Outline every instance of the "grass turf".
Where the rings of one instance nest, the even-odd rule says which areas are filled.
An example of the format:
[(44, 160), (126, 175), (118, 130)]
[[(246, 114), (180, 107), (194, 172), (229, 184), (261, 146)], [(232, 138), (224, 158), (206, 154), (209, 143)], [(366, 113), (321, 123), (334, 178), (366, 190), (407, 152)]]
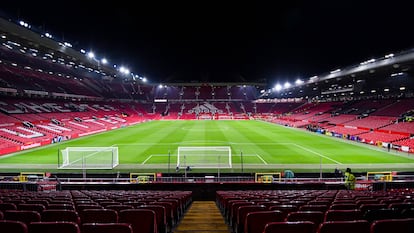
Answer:
[[(312, 172), (321, 170), (332, 171), (336, 167), (343, 169), (350, 166), (355, 171), (374, 171), (383, 170), (410, 171), (414, 170), (414, 159), (412, 155), (394, 152), (390, 153), (380, 148), (294, 129), (259, 121), (153, 121), (94, 135), (20, 152), (7, 156), (0, 157), (0, 167), (1, 171), (45, 170), (50, 171), (56, 171), (58, 160), (58, 150), (68, 147), (117, 146), (119, 150), (119, 158), (120, 164), (113, 170), (118, 171), (141, 172), (146, 171), (160, 172), (173, 171), (177, 163), (177, 147), (182, 146), (230, 146), (232, 150), (232, 168), (225, 169), (226, 158), (212, 158), (223, 172), (258, 171), (269, 171), (276, 172), (286, 169), (291, 169), (295, 171), (307, 171)], [(209, 169), (193, 169), (193, 172), (205, 172)]]

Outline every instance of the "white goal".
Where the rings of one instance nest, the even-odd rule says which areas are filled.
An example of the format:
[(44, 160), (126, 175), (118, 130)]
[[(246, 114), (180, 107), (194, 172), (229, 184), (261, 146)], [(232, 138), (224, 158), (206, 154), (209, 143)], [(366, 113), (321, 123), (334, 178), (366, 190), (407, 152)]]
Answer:
[(117, 166), (119, 163), (118, 147), (68, 147), (60, 151), (58, 162), (58, 168), (63, 169), (111, 169)]
[(201, 146), (197, 147), (178, 147), (177, 160), (177, 168), (188, 168), (186, 167), (195, 168), (232, 168), (231, 147), (227, 146), (210, 146), (204, 147)]

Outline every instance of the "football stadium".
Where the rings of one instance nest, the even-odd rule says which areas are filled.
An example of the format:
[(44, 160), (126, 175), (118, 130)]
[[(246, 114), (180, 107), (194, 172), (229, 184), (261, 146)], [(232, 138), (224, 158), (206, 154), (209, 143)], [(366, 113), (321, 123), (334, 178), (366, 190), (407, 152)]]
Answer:
[(0, 226), (13, 233), (46, 233), (62, 231), (66, 233), (194, 233), (198, 232), (235, 233), (338, 233), (355, 231), (359, 233), (381, 233), (399, 229), (398, 233), (412, 233), (414, 228), (414, 50), (409, 48), (375, 56), (367, 55), (367, 59), (356, 64), (346, 64), (334, 70), (325, 70), (319, 74), (274, 83), (262, 79), (222, 78), (202, 81), (171, 79), (160, 83), (120, 65), (110, 64), (98, 55), (79, 46), (83, 42), (69, 43), (42, 27), (36, 27), (25, 21), (0, 14), (0, 181)]

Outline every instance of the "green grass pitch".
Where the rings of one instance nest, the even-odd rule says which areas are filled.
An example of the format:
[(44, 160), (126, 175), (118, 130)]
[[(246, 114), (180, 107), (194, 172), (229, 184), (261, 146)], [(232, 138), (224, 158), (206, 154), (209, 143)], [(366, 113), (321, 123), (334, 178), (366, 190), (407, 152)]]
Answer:
[[(350, 166), (355, 171), (414, 171), (414, 156), (399, 152), (389, 152), (379, 147), (339, 139), (260, 121), (207, 121), (153, 121), (94, 135), (76, 139), (0, 157), (0, 171), (57, 171), (58, 150), (70, 147), (115, 146), (119, 148), (119, 165), (111, 171), (146, 172), (174, 172), (177, 162), (177, 147), (182, 146), (230, 146), (232, 150), (231, 168), (225, 168), (218, 165), (223, 172), (278, 172), (288, 169), (295, 171), (306, 171), (313, 172), (322, 170), (332, 172), (335, 167), (342, 169)], [(215, 171), (201, 168), (191, 172), (202, 172)], [(63, 173), (72, 170), (61, 170)]]

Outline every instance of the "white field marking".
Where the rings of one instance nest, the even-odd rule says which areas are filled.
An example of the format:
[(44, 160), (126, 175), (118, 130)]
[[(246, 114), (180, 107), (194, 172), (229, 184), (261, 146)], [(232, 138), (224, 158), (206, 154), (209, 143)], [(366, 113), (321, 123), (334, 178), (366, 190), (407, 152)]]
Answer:
[(145, 164), (147, 161), (153, 157), (153, 155), (150, 155), (147, 159), (142, 162), (141, 164)]
[(144, 164), (153, 157), (158, 157), (156, 156), (162, 157), (160, 156), (164, 157), (169, 155), (167, 154), (152, 154), (148, 156), (146, 160), (145, 160), (140, 164)]
[(266, 166), (268, 164), (260, 155), (256, 154), (255, 154)]
[(414, 157), (410, 157), (406, 156), (408, 154), (404, 152), (403, 153), (396, 150), (393, 152), (388, 152), (383, 148), (379, 148), (375, 146), (369, 144), (361, 143), (355, 141), (349, 140), (345, 140), (340, 138), (329, 136), (322, 134), (317, 134), (309, 131), (298, 129), (300, 128), (289, 127), (285, 127), (285, 126), (274, 123), (267, 122), (265, 121), (257, 120), (255, 121), (260, 122), (287, 129), (305, 133), (314, 136), (325, 138), (328, 140), (333, 140), (339, 142), (345, 143), (371, 150), (390, 154), (414, 160)]
[[(220, 141), (208, 141), (208, 143), (215, 144), (220, 144), (218, 143), (225, 144), (244, 145), (295, 145), (295, 143), (287, 142), (267, 142), (247, 143), (243, 142), (239, 143), (238, 142)], [(196, 143), (205, 143), (207, 142), (202, 140), (198, 140), (196, 141), (183, 141), (179, 142), (159, 143), (141, 143), (121, 144), (115, 144), (118, 146), (128, 146), (157, 145), (168, 145), (177, 144), (182, 145)], [(209, 145), (203, 145), (205, 147)]]
[(218, 131), (229, 130), (229, 127), (226, 126), (224, 127), (214, 129), (216, 128), (207, 129), (209, 128), (197, 128), (185, 127), (187, 126), (180, 128), (183, 130), (195, 132), (202, 132), (207, 131), (205, 132), (210, 132), (214, 131), (214, 132)]
[(324, 158), (329, 160), (335, 163), (342, 165), (343, 164), (335, 160), (321, 154), (312, 150), (297, 144), (294, 143), (292, 144), (304, 150), (312, 153)]

